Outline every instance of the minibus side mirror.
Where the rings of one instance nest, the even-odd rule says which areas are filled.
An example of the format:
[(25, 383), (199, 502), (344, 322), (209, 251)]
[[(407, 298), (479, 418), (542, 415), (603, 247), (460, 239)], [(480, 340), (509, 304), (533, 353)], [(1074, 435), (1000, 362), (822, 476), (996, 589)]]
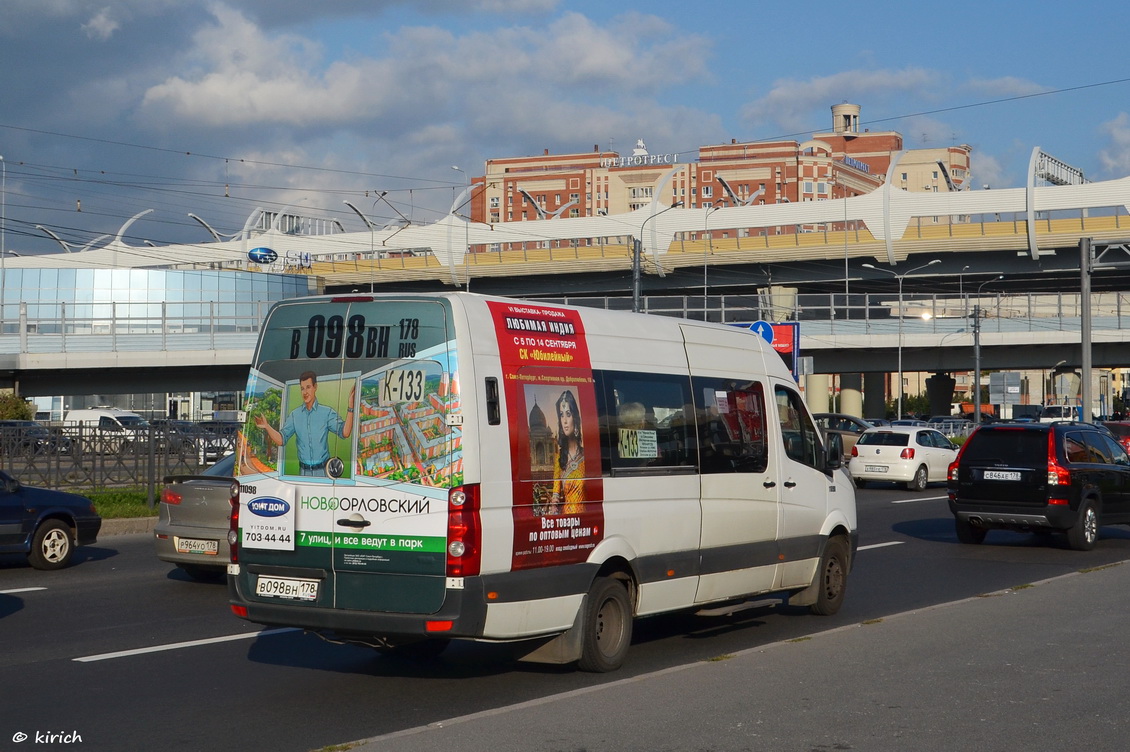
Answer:
[(835, 433), (827, 435), (827, 441), (825, 449), (825, 468), (828, 470), (834, 470), (843, 466), (843, 461), (844, 453), (843, 449), (842, 436)]

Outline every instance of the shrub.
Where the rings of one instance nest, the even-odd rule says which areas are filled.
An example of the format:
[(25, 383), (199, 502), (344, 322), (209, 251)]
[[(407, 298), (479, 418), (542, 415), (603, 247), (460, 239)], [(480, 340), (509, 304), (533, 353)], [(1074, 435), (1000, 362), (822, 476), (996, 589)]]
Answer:
[(100, 516), (104, 519), (156, 516), (158, 512), (156, 503), (149, 505), (146, 490), (139, 488), (129, 488), (125, 489), (105, 489), (78, 491), (81, 495), (85, 496), (93, 501)]

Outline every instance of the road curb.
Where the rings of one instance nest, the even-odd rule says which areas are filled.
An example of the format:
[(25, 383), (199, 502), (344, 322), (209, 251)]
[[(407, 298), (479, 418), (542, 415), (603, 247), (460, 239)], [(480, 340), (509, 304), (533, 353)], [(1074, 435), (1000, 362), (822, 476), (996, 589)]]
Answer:
[(121, 535), (152, 533), (159, 519), (155, 517), (103, 519), (99, 533), (99, 537)]

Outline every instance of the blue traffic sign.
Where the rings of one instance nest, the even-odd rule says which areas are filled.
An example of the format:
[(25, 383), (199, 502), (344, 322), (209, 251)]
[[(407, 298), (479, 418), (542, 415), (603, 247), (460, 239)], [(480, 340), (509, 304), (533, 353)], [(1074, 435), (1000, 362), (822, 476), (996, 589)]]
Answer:
[(763, 320), (758, 320), (750, 326), (750, 329), (757, 334), (769, 344), (772, 344), (774, 340), (774, 329), (772, 324)]

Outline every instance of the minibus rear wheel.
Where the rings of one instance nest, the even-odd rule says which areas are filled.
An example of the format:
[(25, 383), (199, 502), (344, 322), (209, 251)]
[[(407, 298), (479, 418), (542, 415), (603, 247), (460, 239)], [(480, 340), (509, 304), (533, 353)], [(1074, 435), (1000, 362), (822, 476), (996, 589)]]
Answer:
[(582, 624), (582, 653), (577, 667), (584, 671), (601, 673), (616, 670), (622, 665), (631, 642), (633, 620), (631, 607), (626, 587), (621, 581), (606, 576), (595, 580), (585, 600), (585, 612)]

